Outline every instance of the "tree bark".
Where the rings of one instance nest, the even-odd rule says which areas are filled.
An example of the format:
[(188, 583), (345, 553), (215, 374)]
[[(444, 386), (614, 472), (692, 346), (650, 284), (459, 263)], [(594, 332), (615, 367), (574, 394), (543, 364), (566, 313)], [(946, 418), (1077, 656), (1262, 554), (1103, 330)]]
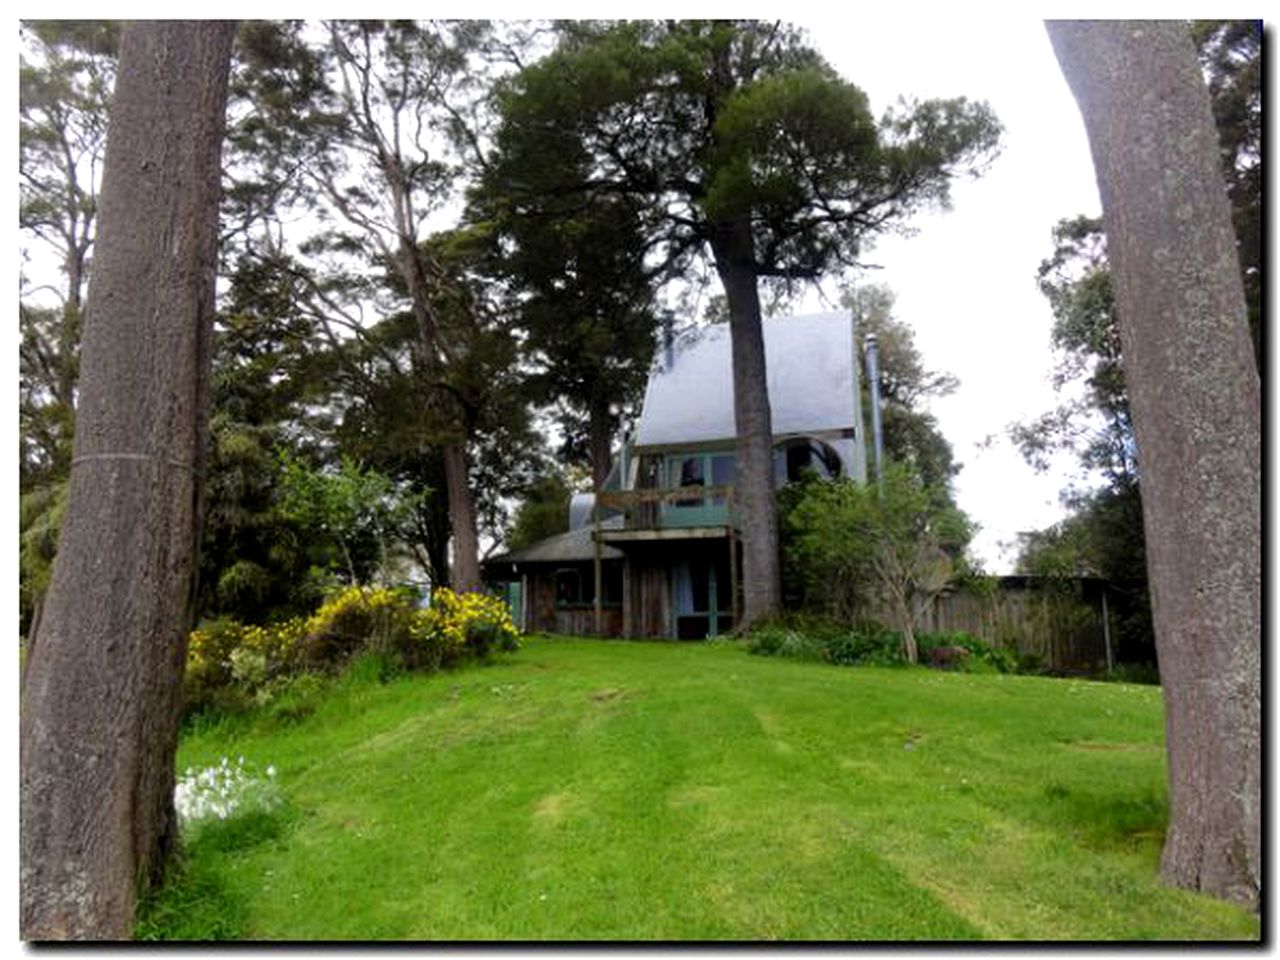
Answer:
[(768, 396), (766, 361), (750, 222), (744, 219), (716, 226), (712, 242), (716, 266), (726, 294), (730, 318), (737, 466), (734, 506), (736, 522), (743, 545), (743, 628), (777, 615), (781, 607), (781, 586), (778, 521), (773, 478), (771, 409)]
[[(449, 511), (453, 557), (449, 570), (450, 587), (457, 592), (476, 592), (482, 588), (479, 561), (479, 549), (474, 498), (471, 487), (464, 429), (462, 439), (444, 443), (442, 447), (446, 493)], [(399, 251), (402, 276), (407, 285), (418, 330), (420, 352), (429, 376), (435, 376), (443, 365), (441, 335), (430, 301), (431, 291), (428, 273), (421, 259), (422, 255), (410, 231), (410, 219), (402, 212), (399, 216)], [(398, 209), (407, 209), (408, 197), (402, 190), (394, 194), (399, 200)]]
[(612, 439), (611, 420), (607, 405), (596, 403), (590, 408), (588, 427), (588, 445), (592, 471), (593, 490), (597, 495), (601, 492), (610, 472), (612, 464), (611, 443)]
[(67, 511), (49, 593), (25, 677), (21, 710), (21, 934), (24, 939), (117, 939), (131, 936), (137, 884), (153, 881), (176, 839), (173, 769), (187, 633), (192, 625), (216, 254), (221, 149), (233, 22), (149, 23), (125, 28), (105, 165), (99, 238), (84, 333), (80, 404)]
[(479, 552), (474, 503), (471, 493), (468, 463), (464, 444), (460, 442), (444, 444), (443, 453), (452, 538), (453, 554), (450, 579), (451, 588), (456, 592), (477, 592), (482, 586), (479, 564)]
[(1088, 130), (1103, 206), (1141, 474), (1149, 577), (1166, 712), (1170, 818), (1160, 870), (1168, 882), (1258, 907), (1261, 864), (1260, 819), (1261, 470), (1260, 384), (1252, 356), (1241, 280), (1210, 103), (1188, 33), (1182, 23), (1149, 22), (1050, 22), (1049, 35)]

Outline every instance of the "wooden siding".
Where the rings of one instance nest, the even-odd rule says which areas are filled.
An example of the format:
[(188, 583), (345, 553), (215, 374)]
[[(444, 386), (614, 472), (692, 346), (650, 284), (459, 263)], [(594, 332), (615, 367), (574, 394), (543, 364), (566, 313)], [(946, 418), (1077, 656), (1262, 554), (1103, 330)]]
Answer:
[[(936, 598), (917, 624), (917, 632), (968, 632), (994, 646), (1011, 650), (1020, 656), (1038, 659), (1048, 669), (1057, 673), (1091, 673), (1107, 667), (1107, 636), (1103, 626), (1100, 594), (1083, 599), (1029, 587), (1006, 585), (988, 594), (978, 595), (962, 590), (946, 593)], [(892, 629), (899, 627), (892, 616), (882, 614), (876, 617)]]
[(629, 615), (626, 636), (640, 638), (665, 638), (671, 636), (670, 593), (667, 560), (656, 553), (643, 552), (629, 558), (626, 567), (626, 582), (629, 587)]
[[(527, 588), (525, 597), (527, 630), (531, 632), (548, 632), (584, 636), (596, 636), (594, 605), (590, 604), (556, 607), (555, 581), (556, 569), (550, 566), (530, 566), (526, 572)], [(602, 611), (603, 627), (602, 636), (623, 636), (623, 609), (620, 604), (604, 605)]]

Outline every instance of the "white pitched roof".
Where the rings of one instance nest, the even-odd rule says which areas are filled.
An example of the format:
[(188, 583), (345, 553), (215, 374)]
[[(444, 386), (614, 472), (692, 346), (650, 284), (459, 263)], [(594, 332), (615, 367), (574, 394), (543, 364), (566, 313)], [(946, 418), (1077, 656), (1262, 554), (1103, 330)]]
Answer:
[[(852, 320), (848, 314), (828, 313), (763, 320), (763, 327), (773, 434), (778, 435), (854, 428), (856, 413)], [(673, 364), (666, 370), (661, 352), (648, 383), (636, 437), (637, 446), (657, 446), (734, 438), (733, 391), (728, 323), (692, 329), (675, 338)]]

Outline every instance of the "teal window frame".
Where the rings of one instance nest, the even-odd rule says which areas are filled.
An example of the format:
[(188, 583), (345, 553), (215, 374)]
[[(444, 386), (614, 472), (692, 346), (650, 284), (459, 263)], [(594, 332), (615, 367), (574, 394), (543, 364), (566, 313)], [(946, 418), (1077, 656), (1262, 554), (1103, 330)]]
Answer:
[[(731, 575), (729, 570), (705, 559), (678, 560), (670, 569), (671, 623), (671, 636), (679, 638), (679, 623), (682, 618), (706, 619), (708, 623), (707, 637), (716, 637), (722, 635), (721, 623), (726, 621), (732, 630), (733, 614), (731, 601), (733, 585), (726, 580)], [(692, 566), (696, 563), (703, 567), (707, 579), (706, 588), (708, 609), (680, 610), (677, 597), (680, 590), (679, 585), (682, 576), (688, 579), (692, 588)]]
[(733, 474), (736, 480), (736, 458), (733, 451), (716, 451), (671, 453), (664, 456), (662, 473), (664, 490), (690, 490), (689, 499), (662, 504), (662, 522), (664, 526), (715, 526), (729, 524), (728, 506), (723, 497), (704, 497), (695, 493), (700, 487), (692, 485), (684, 487), (679, 484), (682, 465), (687, 461), (696, 460), (700, 462), (702, 481), (701, 487), (718, 485), (714, 483), (716, 458), (729, 458), (733, 465)]

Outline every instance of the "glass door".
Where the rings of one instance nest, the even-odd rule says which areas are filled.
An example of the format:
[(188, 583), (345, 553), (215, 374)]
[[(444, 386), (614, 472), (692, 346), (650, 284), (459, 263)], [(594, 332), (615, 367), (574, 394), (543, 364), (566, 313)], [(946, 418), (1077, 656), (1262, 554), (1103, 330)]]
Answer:
[(722, 562), (694, 559), (677, 561), (672, 568), (671, 582), (674, 635), (679, 639), (703, 639), (720, 635), (732, 629), (732, 585), (730, 581), (727, 559)]

